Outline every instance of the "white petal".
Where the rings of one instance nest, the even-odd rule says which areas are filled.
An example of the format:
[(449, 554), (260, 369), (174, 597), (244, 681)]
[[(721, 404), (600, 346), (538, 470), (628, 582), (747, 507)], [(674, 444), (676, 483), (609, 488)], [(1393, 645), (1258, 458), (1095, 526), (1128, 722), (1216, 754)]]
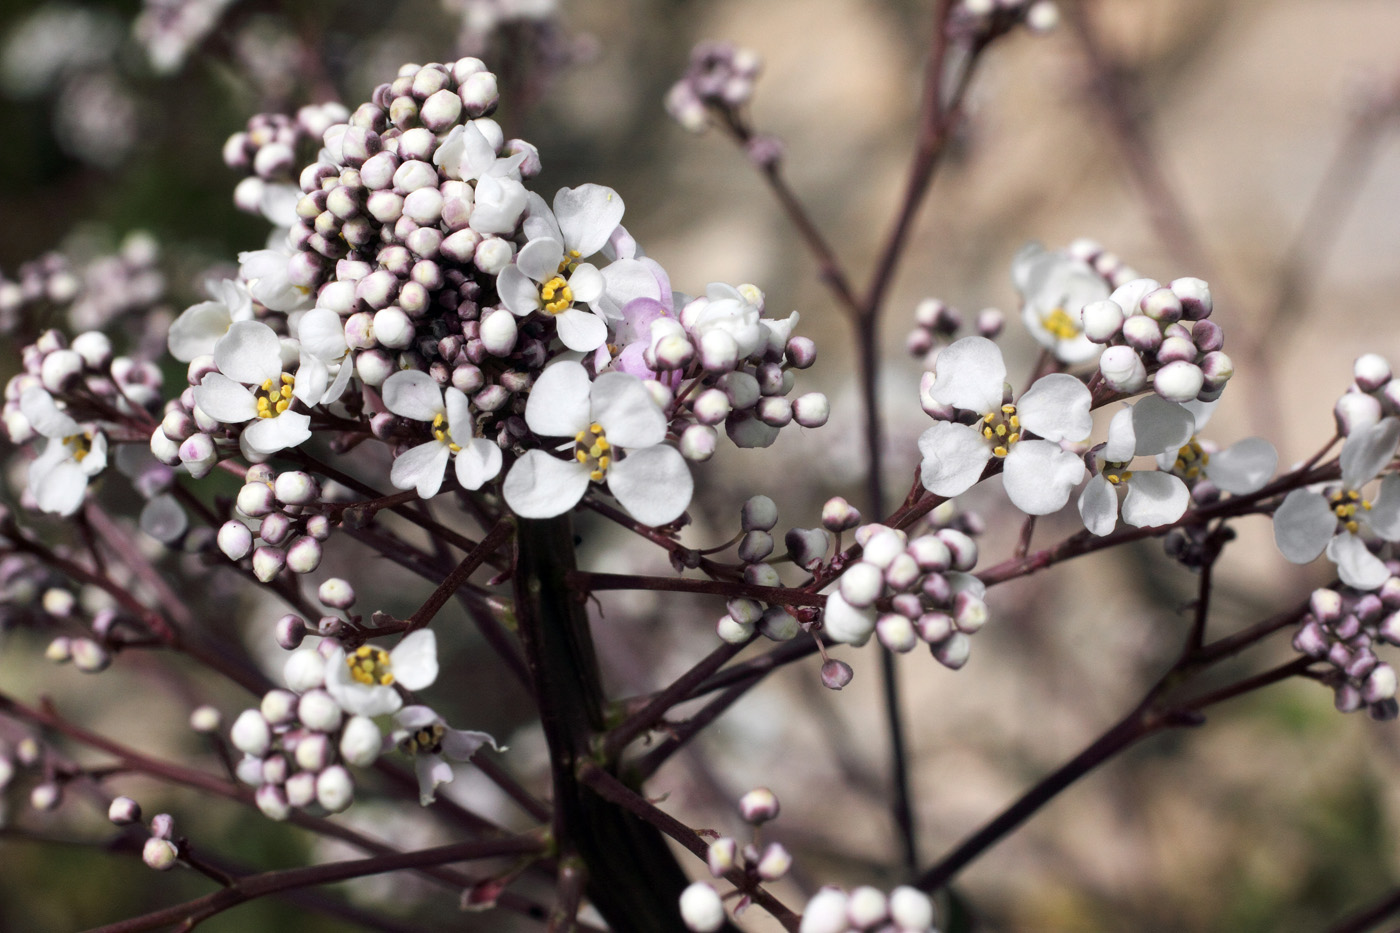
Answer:
[(329, 371), (325, 362), (309, 354), (304, 354), (294, 377), (293, 390), (294, 397), (306, 404), (313, 407), (320, 404), (329, 387)]
[(1020, 442), (1013, 446), (1005, 461), (1003, 473), (1003, 484), (1009, 499), (1020, 510), (1030, 515), (1044, 515), (1057, 511), (1067, 503), (1072, 488), (1083, 478), (1085, 467), (1081, 458), (1048, 441), (1031, 440)]
[(343, 319), (337, 312), (328, 308), (313, 308), (305, 313), (298, 322), (297, 334), (304, 351), (328, 363), (336, 362), (343, 359), (348, 349), (344, 335)]
[(1266, 485), (1273, 476), (1279, 456), (1273, 445), (1263, 438), (1246, 438), (1223, 450), (1211, 454), (1204, 470), (1213, 484), (1223, 491), (1238, 495), (1252, 493)]
[(391, 374), (385, 381), (382, 388), (382, 396), (385, 406), (393, 413), (419, 421), (432, 422), (437, 415), (445, 412), (443, 390), (431, 376), (420, 370), (403, 370)]
[(935, 361), (935, 381), (931, 391), (933, 398), (942, 404), (985, 414), (999, 408), (1002, 402), (1006, 372), (1005, 365), (1000, 349), (992, 341), (982, 337), (967, 337), (957, 341), (942, 350)]
[(579, 307), (572, 307), (554, 316), (557, 332), (561, 342), (569, 349), (579, 352), (588, 352), (597, 348), (605, 343), (607, 338), (607, 327), (605, 322), (598, 316)]
[(1127, 483), (1127, 494), (1122, 506), (1123, 517), (1125, 522), (1136, 527), (1152, 527), (1170, 524), (1178, 520), (1186, 510), (1190, 500), (1189, 491), (1182, 480), (1173, 474), (1155, 471), (1136, 471)]
[(419, 783), (421, 806), (427, 806), (435, 802), (435, 790), (438, 785), (452, 782), (454, 778), (453, 767), (437, 754), (421, 753), (415, 756), (415, 770)]
[(1286, 560), (1299, 564), (1309, 563), (1320, 555), (1327, 546), (1335, 531), (1337, 519), (1325, 497), (1318, 493), (1303, 489), (1295, 489), (1287, 495), (1274, 514), (1274, 531), (1276, 544)]
[(1372, 507), (1366, 516), (1367, 523), (1374, 532), (1389, 542), (1400, 540), (1400, 474), (1393, 473), (1386, 476), (1381, 482), (1380, 488)]
[(565, 247), (578, 252), (581, 258), (587, 258), (600, 250), (620, 222), (624, 213), (624, 204), (617, 192), (610, 188), (594, 184), (586, 184), (573, 189), (562, 188), (555, 195), (553, 209), (564, 236)]
[(602, 426), (610, 443), (626, 450), (649, 447), (660, 443), (665, 439), (666, 418), (638, 377), (623, 373), (609, 372), (599, 375), (593, 384), (591, 394), (590, 419)]
[(278, 379), (282, 373), (281, 356), (282, 349), (280, 339), (270, 327), (258, 321), (242, 321), (233, 323), (226, 334), (218, 342), (214, 351), (215, 362), (221, 372), (236, 381), (248, 385), (260, 385), (269, 379)]
[(584, 495), (590, 481), (587, 469), (577, 462), (557, 459), (539, 449), (526, 452), (513, 466), (505, 478), (502, 491), (507, 503), (516, 514), (525, 518), (546, 518), (559, 515), (572, 509)]
[(1328, 557), (1337, 565), (1338, 575), (1345, 584), (1360, 590), (1372, 590), (1382, 585), (1391, 576), (1385, 564), (1368, 549), (1362, 539), (1348, 532), (1344, 532), (1332, 538), (1326, 549)]
[(390, 651), (390, 663), (395, 682), (412, 691), (424, 689), (434, 682), (439, 672), (435, 636), (432, 630), (425, 628), (412, 632)]
[(1133, 423), (1136, 440), (1135, 454), (1146, 456), (1155, 456), (1169, 451), (1174, 452), (1189, 442), (1195, 430), (1195, 418), (1185, 407), (1150, 394), (1137, 402), (1133, 408)]
[(428, 499), (436, 495), (440, 488), (450, 455), (448, 444), (435, 440), (411, 448), (396, 459), (391, 468), (390, 480), (395, 487), (401, 489), (416, 488), (421, 498)]
[(394, 722), (397, 726), (407, 730), (416, 730), (425, 726), (432, 725), (442, 720), (433, 709), (424, 705), (412, 705), (403, 708), (394, 715)]
[(474, 438), (464, 445), (455, 457), (455, 472), (459, 483), (467, 490), (476, 490), (499, 474), (503, 460), (502, 453), (498, 445), (486, 439)]
[(464, 730), (448, 729), (442, 740), (442, 747), (444, 755), (454, 760), (463, 761), (469, 760), (482, 746), (489, 745), (494, 749), (500, 750), (493, 737), (484, 732)]
[[(35, 475), (40, 464), (36, 461), (30, 468), (30, 489), (40, 509), (51, 514), (68, 515), (75, 513), (82, 504), (88, 482), (88, 476), (74, 460), (65, 460)], [(58, 445), (59, 441), (50, 441), (49, 446)]]
[(34, 385), (26, 389), (22, 394), (20, 400), (20, 411), (39, 434), (49, 438), (61, 438), (79, 433), (79, 425), (73, 418), (60, 409), (49, 393), (40, 386)]
[(356, 682), (351, 676), (342, 651), (338, 651), (327, 658), (325, 681), (325, 687), (343, 710), (353, 715), (372, 717), (393, 713), (402, 706), (402, 698), (392, 686), (377, 685), (371, 686)]
[(497, 278), (497, 291), (502, 302), (515, 316), (524, 316), (541, 308), (537, 285), (512, 263), (503, 268)]
[(573, 361), (565, 360), (549, 366), (540, 374), (528, 396), (525, 414), (526, 423), (536, 434), (555, 437), (572, 437), (589, 425), (590, 380), (582, 365)]
[(590, 303), (597, 299), (604, 291), (605, 283), (601, 273), (593, 265), (586, 263), (581, 263), (575, 269), (568, 279), (568, 284), (576, 302)]
[(648, 264), (640, 260), (627, 259), (614, 262), (601, 269), (605, 293), (608, 299), (620, 308), (636, 298), (650, 298), (660, 301), (664, 297), (656, 275)]
[(1063, 440), (1077, 442), (1086, 438), (1092, 430), (1091, 393), (1079, 379), (1064, 373), (1054, 373), (1045, 376), (1035, 382), (1016, 403), (1021, 426), (1047, 440), (1057, 442)]
[(199, 303), (188, 308), (172, 323), (168, 332), (167, 341), (170, 352), (179, 361), (188, 363), (198, 356), (213, 353), (217, 341), (226, 333), (234, 320), (225, 302), (214, 300)]
[(88, 453), (79, 464), (84, 473), (90, 478), (96, 475), (106, 468), (107, 462), (108, 440), (103, 432), (97, 432), (92, 436)]
[(1118, 497), (1115, 487), (1100, 475), (1090, 479), (1084, 488), (1078, 501), (1078, 509), (1086, 527), (1093, 535), (1104, 536), (1112, 532), (1116, 525), (1118, 513)]
[(205, 375), (200, 385), (194, 388), (195, 404), (208, 416), (226, 424), (239, 424), (257, 417), (257, 405), (253, 394), (243, 385), (218, 372), (211, 372)]
[(470, 401), (462, 391), (453, 386), (447, 386), (443, 391), (446, 414), (449, 430), (454, 427), (458, 428), (464, 438), (471, 438), (469, 429), (472, 423), (472, 414)]
[(1133, 423), (1132, 406), (1126, 406), (1116, 412), (1110, 422), (1107, 434), (1107, 442), (1103, 450), (1103, 456), (1106, 461), (1126, 463), (1134, 457), (1136, 449), (1136, 441)]
[(558, 274), (560, 263), (564, 256), (563, 245), (552, 239), (537, 239), (529, 241), (520, 251), (515, 262), (519, 271), (535, 282), (543, 283)]
[(1379, 473), (1394, 455), (1400, 443), (1400, 418), (1386, 418), (1374, 425), (1356, 432), (1347, 438), (1340, 456), (1343, 482), (1348, 489), (1358, 489)]
[(922, 434), (918, 443), (923, 459), (921, 466), (921, 479), (924, 487), (938, 495), (949, 497), (960, 495), (978, 482), (992, 454), (980, 432), (974, 427), (948, 422), (937, 422)]
[(685, 460), (677, 450), (663, 444), (634, 451), (610, 468), (607, 475), (608, 489), (632, 516), (644, 524), (654, 526), (664, 525), (678, 518), (689, 504), (693, 490), (693, 480)]
[(245, 429), (240, 437), (240, 446), (262, 455), (266, 455), (298, 446), (310, 438), (309, 416), (297, 412), (287, 411), (273, 418), (257, 419)]

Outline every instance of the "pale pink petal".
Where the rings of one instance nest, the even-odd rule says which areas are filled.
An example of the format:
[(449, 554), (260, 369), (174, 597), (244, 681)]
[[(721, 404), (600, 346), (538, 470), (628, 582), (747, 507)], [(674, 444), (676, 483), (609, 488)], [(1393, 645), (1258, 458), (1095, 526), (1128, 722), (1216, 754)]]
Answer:
[(391, 468), (390, 481), (396, 488), (405, 489), (415, 488), (422, 499), (429, 499), (436, 495), (440, 489), (450, 455), (449, 447), (441, 441), (433, 440), (412, 448), (396, 458)]
[(1358, 489), (1381, 471), (1394, 455), (1400, 443), (1400, 418), (1386, 418), (1374, 425), (1357, 431), (1347, 438), (1340, 456), (1343, 483), (1349, 489)]
[(597, 315), (576, 306), (568, 309), (554, 316), (557, 332), (561, 342), (569, 349), (579, 352), (589, 352), (604, 344), (607, 338), (607, 327), (605, 322)]
[(554, 198), (553, 209), (562, 231), (566, 248), (577, 252), (581, 258), (587, 258), (600, 250), (621, 221), (624, 211), (623, 201), (614, 189), (594, 184), (586, 184), (573, 189), (561, 188)]
[(286, 449), (296, 447), (310, 438), (309, 416), (298, 412), (287, 411), (273, 418), (256, 419), (240, 434), (240, 447), (256, 454), (265, 456)]
[(624, 373), (610, 372), (599, 375), (593, 384), (591, 394), (590, 420), (599, 423), (603, 428), (610, 443), (628, 450), (653, 446), (664, 441), (666, 430), (666, 418), (640, 379)]
[(79, 425), (73, 418), (60, 409), (49, 393), (42, 386), (33, 385), (23, 391), (20, 400), (20, 410), (35, 431), (48, 438), (61, 438), (79, 433)]
[(543, 283), (558, 274), (560, 262), (564, 257), (563, 247), (559, 242), (552, 239), (536, 239), (528, 242), (519, 252), (515, 263), (519, 271), (535, 282)]
[(437, 415), (445, 412), (443, 390), (429, 374), (420, 370), (403, 370), (391, 374), (385, 381), (382, 388), (382, 396), (385, 406), (393, 413), (419, 421), (432, 422)]

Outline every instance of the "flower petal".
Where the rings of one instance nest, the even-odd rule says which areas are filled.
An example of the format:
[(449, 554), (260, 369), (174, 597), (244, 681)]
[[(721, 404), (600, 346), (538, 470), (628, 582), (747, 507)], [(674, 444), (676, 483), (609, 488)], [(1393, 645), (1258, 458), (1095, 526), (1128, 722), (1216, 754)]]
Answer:
[(562, 231), (566, 248), (578, 252), (580, 258), (587, 258), (600, 250), (621, 221), (624, 211), (623, 201), (614, 189), (595, 184), (586, 184), (573, 189), (561, 188), (555, 195), (553, 209)]
[(1380, 489), (1367, 516), (1367, 523), (1374, 532), (1389, 542), (1400, 540), (1400, 474), (1391, 473), (1381, 481)]
[(402, 706), (402, 697), (392, 686), (376, 685), (372, 686), (356, 682), (350, 674), (343, 649), (336, 649), (327, 657), (325, 672), (325, 688), (342, 709), (350, 714), (371, 717), (393, 713)]
[(200, 385), (194, 388), (195, 404), (208, 416), (226, 424), (239, 424), (255, 418), (257, 414), (256, 400), (251, 392), (243, 385), (218, 372), (211, 372), (205, 375)]
[(1136, 439), (1133, 422), (1132, 407), (1127, 405), (1116, 412), (1110, 422), (1107, 434), (1107, 442), (1102, 452), (1104, 460), (1119, 463), (1126, 463), (1134, 458), (1136, 447)]
[(1223, 491), (1238, 495), (1255, 492), (1267, 484), (1274, 474), (1278, 459), (1277, 452), (1271, 443), (1261, 437), (1246, 438), (1223, 450), (1211, 454), (1204, 470), (1213, 484)]
[(395, 682), (407, 689), (414, 691), (424, 689), (434, 682), (439, 672), (435, 634), (431, 629), (424, 628), (410, 633), (390, 651), (390, 661)]
[(595, 349), (604, 344), (607, 338), (607, 327), (605, 322), (597, 315), (576, 306), (568, 309), (554, 316), (557, 332), (560, 340), (568, 349), (585, 353)]
[(1327, 546), (1336, 529), (1337, 518), (1323, 495), (1306, 489), (1295, 489), (1287, 495), (1274, 514), (1274, 534), (1277, 547), (1286, 559), (1297, 564), (1306, 564), (1317, 558)]
[(1384, 563), (1369, 550), (1363, 540), (1350, 532), (1344, 532), (1333, 537), (1326, 548), (1327, 555), (1336, 565), (1342, 582), (1358, 590), (1373, 590), (1385, 583), (1390, 574)]
[(924, 487), (938, 495), (949, 497), (960, 495), (978, 482), (992, 454), (981, 434), (974, 427), (948, 422), (937, 422), (922, 434), (918, 443), (923, 458), (921, 466), (921, 479)]
[(1394, 455), (1400, 443), (1400, 419), (1390, 417), (1382, 420), (1376, 424), (1356, 432), (1347, 438), (1340, 456), (1343, 483), (1349, 489), (1358, 489), (1379, 473)]
[(520, 251), (516, 259), (516, 265), (521, 272), (534, 282), (543, 283), (558, 274), (561, 261), (564, 257), (564, 249), (561, 243), (552, 239), (531, 239)]
[(999, 347), (989, 339), (978, 336), (960, 339), (942, 350), (935, 361), (935, 381), (930, 394), (940, 403), (985, 414), (999, 408), (1002, 402), (1006, 373), (1005, 364)]
[(273, 418), (257, 419), (245, 429), (240, 437), (240, 448), (264, 456), (286, 449), (294, 448), (310, 438), (309, 416), (298, 412), (287, 411)]
[(79, 432), (79, 424), (61, 409), (46, 390), (40, 386), (32, 385), (23, 392), (20, 399), (20, 410), (33, 428), (44, 437), (60, 439)]
[(448, 729), (442, 739), (443, 754), (449, 758), (460, 761), (468, 761), (483, 745), (489, 745), (493, 749), (499, 750), (499, 747), (492, 736), (484, 732), (465, 730)]
[(591, 386), (587, 373), (581, 364), (566, 359), (549, 366), (540, 374), (531, 390), (526, 403), (525, 420), (530, 429), (539, 435), (557, 437), (572, 437), (589, 425), (589, 397)]
[(517, 316), (524, 316), (541, 308), (537, 285), (530, 279), (517, 266), (512, 264), (503, 268), (497, 278), (497, 289), (499, 297), (507, 309)]
[(602, 426), (610, 443), (628, 450), (653, 446), (664, 441), (666, 430), (666, 418), (640, 379), (624, 373), (610, 372), (599, 375), (593, 384), (591, 394), (590, 419)]
[(270, 327), (258, 321), (234, 322), (223, 337), (219, 339), (214, 351), (215, 362), (220, 372), (238, 382), (248, 385), (260, 385), (269, 379), (278, 379), (282, 372), (281, 354), (282, 350), (280, 338)]
[(395, 487), (401, 489), (416, 488), (421, 499), (429, 499), (436, 495), (440, 489), (450, 455), (448, 444), (436, 440), (432, 440), (407, 450), (395, 460), (391, 468), (390, 480)]
[(1133, 424), (1136, 441), (1135, 454), (1142, 456), (1154, 456), (1170, 451), (1174, 452), (1189, 442), (1196, 429), (1194, 416), (1184, 407), (1155, 395), (1148, 395), (1137, 402), (1133, 407)]
[(608, 490), (634, 518), (646, 525), (661, 526), (677, 519), (689, 505), (693, 490), (693, 479), (684, 458), (673, 447), (658, 445), (634, 451), (611, 467), (607, 475)]
[(1052, 373), (1036, 381), (1017, 402), (1017, 413), (1024, 428), (1052, 442), (1064, 440), (1075, 442), (1085, 439), (1092, 432), (1091, 393), (1079, 379), (1064, 373)]
[(1117, 522), (1119, 504), (1115, 487), (1101, 475), (1090, 479), (1081, 493), (1078, 503), (1078, 509), (1087, 530), (1097, 536), (1104, 536), (1112, 532)]
[(1043, 515), (1059, 511), (1067, 502), (1072, 488), (1083, 478), (1085, 467), (1081, 458), (1048, 441), (1030, 440), (1015, 444), (1006, 458), (1003, 473), (1003, 484), (1009, 499), (1019, 509), (1029, 515)]
[(1127, 494), (1122, 506), (1123, 520), (1135, 527), (1153, 527), (1170, 524), (1180, 519), (1189, 504), (1190, 493), (1183, 481), (1174, 474), (1150, 470), (1134, 472), (1127, 484)]
[(214, 300), (199, 303), (189, 307), (171, 324), (167, 337), (167, 344), (172, 356), (182, 362), (190, 362), (197, 356), (213, 353), (217, 341), (227, 332), (234, 319), (228, 307), (223, 301)]
[(499, 475), (503, 460), (502, 452), (498, 445), (484, 438), (472, 438), (457, 454), (455, 460), (455, 471), (458, 481), (465, 490), (476, 490)]
[(392, 374), (385, 380), (381, 391), (385, 406), (393, 413), (419, 421), (432, 422), (437, 415), (445, 412), (443, 390), (429, 374), (420, 370), (402, 370)]
[[(29, 477), (30, 492), (41, 510), (53, 514), (70, 515), (76, 512), (83, 502), (89, 478), (76, 461), (70, 459), (61, 461), (48, 469), (40, 471), (38, 461), (31, 465)], [(62, 447), (61, 441), (51, 440), (48, 445)]]
[(587, 490), (590, 480), (587, 468), (575, 461), (560, 460), (540, 450), (526, 451), (513, 466), (505, 478), (502, 489), (506, 502), (517, 515), (526, 518), (548, 518), (563, 514), (575, 506)]

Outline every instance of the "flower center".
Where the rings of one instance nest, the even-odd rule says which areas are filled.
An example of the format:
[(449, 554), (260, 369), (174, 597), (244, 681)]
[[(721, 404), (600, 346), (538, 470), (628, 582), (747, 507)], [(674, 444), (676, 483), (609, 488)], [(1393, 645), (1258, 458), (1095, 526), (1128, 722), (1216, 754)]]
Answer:
[(1048, 332), (1058, 339), (1063, 340), (1069, 340), (1080, 336), (1082, 330), (1070, 314), (1061, 307), (1057, 307), (1042, 318), (1042, 324)]
[(1368, 500), (1363, 499), (1358, 491), (1344, 489), (1330, 495), (1329, 500), (1332, 510), (1342, 524), (1345, 530), (1354, 534), (1359, 531), (1359, 523), (1356, 519), (1357, 510), (1367, 511), (1371, 509), (1372, 505)]
[(1209, 462), (1209, 454), (1204, 451), (1197, 439), (1194, 437), (1179, 449), (1171, 471), (1185, 480), (1191, 481), (1200, 477), (1203, 467)]
[(258, 418), (273, 418), (287, 410), (290, 406), (293, 395), (294, 377), (290, 374), (283, 372), (278, 380), (268, 379), (254, 392)]
[(590, 470), (590, 479), (596, 482), (602, 481), (613, 458), (611, 447), (600, 424), (593, 423), (586, 430), (578, 432), (575, 439), (575, 459), (586, 467)]
[(540, 299), (544, 310), (552, 315), (556, 315), (567, 310), (572, 306), (573, 294), (567, 282), (562, 276), (556, 275), (548, 280), (540, 286)]
[(1128, 481), (1132, 475), (1132, 471), (1127, 469), (1128, 462), (1105, 461), (1101, 470), (1101, 475), (1112, 485), (1116, 487)]
[(400, 748), (406, 754), (416, 754), (425, 753), (436, 754), (441, 752), (441, 743), (446, 731), (445, 727), (440, 723), (436, 723), (415, 730), (400, 741)]
[(386, 686), (392, 685), (394, 681), (389, 653), (381, 649), (366, 645), (362, 645), (345, 658), (352, 678), (359, 683), (369, 686), (381, 685)]
[(992, 446), (992, 454), (1000, 459), (1006, 457), (1010, 448), (1020, 439), (1021, 429), (1016, 407), (1011, 404), (1004, 404), (996, 411), (983, 415), (981, 433)]
[(461, 451), (462, 447), (454, 442), (444, 414), (440, 413), (434, 416), (432, 424), (432, 432), (434, 439), (447, 445), (452, 453), (457, 453)]
[(62, 444), (69, 449), (75, 461), (81, 463), (91, 450), (93, 437), (91, 433), (84, 432), (62, 437)]

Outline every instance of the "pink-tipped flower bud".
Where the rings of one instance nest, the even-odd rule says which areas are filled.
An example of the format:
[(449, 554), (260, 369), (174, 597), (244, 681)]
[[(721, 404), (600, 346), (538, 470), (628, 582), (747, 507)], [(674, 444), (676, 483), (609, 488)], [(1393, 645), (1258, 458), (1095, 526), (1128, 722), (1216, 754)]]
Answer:
[(769, 788), (761, 787), (752, 790), (743, 795), (739, 802), (739, 811), (742, 818), (751, 824), (758, 825), (770, 821), (778, 816), (780, 808), (779, 802), (776, 796)]
[(678, 446), (679, 451), (685, 459), (695, 462), (702, 462), (709, 459), (714, 453), (717, 447), (718, 434), (714, 428), (703, 424), (690, 425), (682, 434)]
[(824, 687), (833, 690), (841, 690), (853, 680), (853, 671), (850, 665), (836, 659), (829, 659), (822, 664), (821, 671), (821, 680)]
[(123, 796), (115, 797), (109, 806), (108, 817), (111, 822), (116, 825), (129, 825), (139, 821), (141, 817), (141, 809), (138, 803), (131, 798)]
[(1172, 280), (1168, 286), (1180, 301), (1182, 308), (1182, 318), (1193, 321), (1202, 320), (1210, 316), (1213, 306), (1209, 285), (1202, 279), (1191, 277), (1183, 277)]
[(824, 503), (821, 514), (823, 527), (830, 532), (837, 533), (849, 530), (860, 525), (861, 513), (843, 497), (837, 496), (829, 499)]
[(1138, 354), (1131, 346), (1119, 346), (1108, 347), (1100, 357), (1099, 368), (1108, 386), (1116, 391), (1124, 393), (1133, 393), (1142, 389), (1147, 380), (1146, 368)]
[(707, 883), (697, 881), (686, 888), (680, 895), (679, 906), (682, 919), (688, 930), (698, 933), (714, 933), (722, 928), (727, 920), (722, 900), (713, 887)]
[(826, 395), (819, 392), (804, 393), (792, 401), (792, 418), (801, 426), (807, 428), (818, 428), (826, 424), (830, 415), (830, 404)]
[(148, 867), (158, 871), (165, 871), (174, 867), (178, 862), (178, 850), (175, 844), (169, 840), (153, 836), (147, 839), (142, 849), (142, 860)]
[(905, 615), (898, 613), (883, 613), (876, 622), (876, 634), (880, 642), (889, 650), (899, 653), (905, 653), (911, 650), (918, 644), (919, 638), (912, 620)]
[(280, 548), (265, 546), (260, 546), (254, 550), (252, 560), (254, 574), (260, 582), (267, 583), (276, 577), (286, 565), (286, 552)]
[(937, 644), (931, 646), (932, 653), (937, 661), (952, 670), (958, 670), (965, 665), (970, 655), (971, 642), (967, 635), (960, 632), (955, 632), (945, 640)]

